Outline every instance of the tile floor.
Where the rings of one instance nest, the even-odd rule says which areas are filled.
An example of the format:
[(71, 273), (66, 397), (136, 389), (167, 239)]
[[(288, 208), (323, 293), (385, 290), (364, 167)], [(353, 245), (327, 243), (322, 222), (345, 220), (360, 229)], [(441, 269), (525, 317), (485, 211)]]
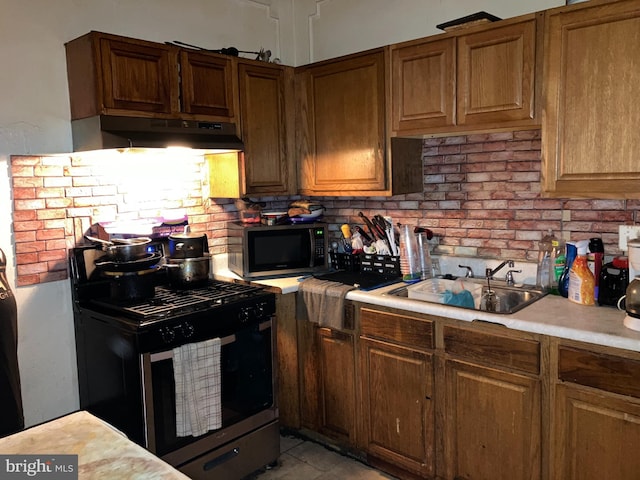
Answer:
[(254, 474), (243, 480), (382, 480), (392, 480), (396, 478), (372, 468), (356, 460), (336, 452), (314, 442), (293, 436), (281, 435), (280, 440), (280, 447), (281, 453), (277, 466), (260, 473)]

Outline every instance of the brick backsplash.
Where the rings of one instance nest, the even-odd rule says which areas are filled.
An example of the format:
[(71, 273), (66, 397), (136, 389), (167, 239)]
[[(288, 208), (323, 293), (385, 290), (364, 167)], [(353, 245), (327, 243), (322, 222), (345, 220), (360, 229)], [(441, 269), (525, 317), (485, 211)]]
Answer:
[(141, 157), (80, 156), (11, 156), (11, 167), (13, 206), (13, 230), (15, 243), (17, 286), (30, 285), (67, 278), (67, 249), (84, 242), (84, 235), (96, 235), (98, 222), (106, 221), (187, 214), (193, 231), (207, 233), (212, 253), (224, 253), (227, 245), (226, 221), (237, 218), (236, 209), (231, 199), (210, 200), (206, 194), (208, 182), (203, 157), (174, 158), (155, 161)]
[[(636, 222), (640, 204), (638, 200), (588, 200), (543, 198), (540, 194), (540, 130), (486, 134), (424, 139), (423, 168), (424, 190), (419, 193), (386, 197), (314, 197), (326, 207), (324, 219), (329, 224), (332, 237), (339, 238), (339, 225), (346, 223), (363, 225), (358, 213), (390, 215), (395, 222), (426, 227), (435, 232), (435, 253), (535, 261), (537, 257), (537, 242), (549, 227), (564, 239), (579, 240), (597, 236), (603, 239), (607, 257), (620, 254), (617, 245), (619, 224)], [(233, 199), (209, 199), (206, 193), (209, 184), (201, 156), (167, 163), (160, 168), (153, 162), (73, 156), (12, 156), (13, 218), (18, 287), (67, 278), (67, 249), (81, 243), (85, 234), (93, 234), (96, 222), (116, 219), (158, 216), (167, 212), (186, 212), (194, 231), (207, 232), (212, 254), (227, 252), (226, 222), (238, 218)], [(269, 209), (286, 209), (290, 197), (265, 197)], [(153, 186), (141, 193), (143, 184)]]
[(424, 188), (422, 193), (390, 197), (344, 198), (321, 197), (316, 199), (328, 207), (324, 219), (330, 223), (334, 238), (339, 236), (339, 224), (346, 223), (363, 225), (358, 212), (368, 215), (378, 214), (391, 216), (395, 222), (426, 227), (435, 232), (434, 251), (441, 254), (536, 261), (538, 253), (538, 242), (549, 227), (562, 239), (575, 241), (595, 237), (602, 237), (607, 257), (618, 255), (618, 224), (636, 223), (640, 204), (639, 200), (586, 200), (543, 198), (540, 194), (540, 130), (522, 131), (433, 138), (424, 140), (423, 165)]

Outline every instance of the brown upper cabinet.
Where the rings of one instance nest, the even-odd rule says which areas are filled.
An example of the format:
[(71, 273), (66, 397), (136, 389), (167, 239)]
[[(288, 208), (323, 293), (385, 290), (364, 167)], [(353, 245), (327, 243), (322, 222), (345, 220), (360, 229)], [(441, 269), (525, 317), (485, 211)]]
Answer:
[(636, 101), (640, 96), (640, 0), (622, 0), (609, 3), (590, 2), (547, 11), (545, 22), (545, 62), (543, 143), (542, 158), (542, 190), (546, 195), (559, 197), (639, 198), (640, 167), (638, 161), (640, 112)]
[(237, 82), (234, 81), (232, 63), (231, 58), (219, 55), (181, 49), (179, 57), (180, 61), (181, 111), (185, 113), (213, 117), (233, 122), (236, 116)]
[(268, 194), (273, 195), (295, 194), (297, 190), (297, 179), (293, 140), (294, 111), (293, 96), (293, 68), (261, 62), (238, 59), (238, 86), (241, 117), (240, 126), (241, 135), (245, 145), (245, 178), (244, 193), (250, 195)]
[(112, 115), (191, 119), (235, 123), (245, 146), (244, 154), (234, 157), (225, 155), (210, 158), (212, 175), (210, 195), (214, 197), (253, 195), (283, 195), (296, 193), (297, 183), (293, 142), (293, 68), (263, 62), (97, 32), (91, 32), (66, 44), (67, 64), (72, 120), (103, 114)]
[(535, 79), (541, 72), (541, 14), (530, 14), (481, 27), (475, 27), (432, 37), (392, 45), (392, 133), (399, 136), (480, 131), (513, 128), (527, 128), (541, 124), (538, 112), (540, 82)]
[(66, 44), (67, 66), (72, 120), (103, 114), (147, 116), (163, 118), (203, 118), (221, 121), (235, 121), (234, 100), (235, 96), (231, 60), (221, 55), (185, 50), (174, 46), (123, 37), (97, 32), (91, 32)]
[(397, 142), (390, 142), (386, 121), (388, 101), (388, 49), (380, 48), (296, 68), (297, 113), (297, 142), (299, 165), (300, 193), (308, 195), (388, 195), (422, 191), (421, 158), (421, 142), (411, 142), (415, 139), (401, 139)]

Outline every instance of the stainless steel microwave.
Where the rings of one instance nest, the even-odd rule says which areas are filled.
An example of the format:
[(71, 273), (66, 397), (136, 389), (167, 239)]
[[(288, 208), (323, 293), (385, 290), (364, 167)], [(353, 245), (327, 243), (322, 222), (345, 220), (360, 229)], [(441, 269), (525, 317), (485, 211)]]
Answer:
[(319, 223), (280, 225), (271, 226), (259, 224), (248, 225), (237, 222), (228, 223), (229, 243), (228, 266), (231, 271), (246, 279), (289, 276), (324, 272), (328, 271), (328, 234), (327, 225)]

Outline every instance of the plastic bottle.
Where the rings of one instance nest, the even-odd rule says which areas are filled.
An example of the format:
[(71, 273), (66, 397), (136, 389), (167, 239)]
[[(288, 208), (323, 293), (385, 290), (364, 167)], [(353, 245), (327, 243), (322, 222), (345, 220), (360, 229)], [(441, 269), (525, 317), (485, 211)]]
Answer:
[(558, 253), (559, 242), (550, 228), (545, 236), (544, 235), (539, 243), (539, 251), (536, 283), (538, 287), (550, 291), (557, 289), (557, 280), (555, 274), (555, 266)]
[(584, 240), (577, 243), (577, 255), (571, 267), (569, 274), (569, 278), (568, 299), (573, 302), (582, 305), (595, 305), (595, 279), (588, 266), (587, 260), (588, 246), (588, 241)]
[(568, 297), (569, 277), (569, 273), (572, 265), (577, 254), (577, 248), (575, 244), (571, 242), (566, 242), (565, 249), (565, 264), (562, 273), (559, 278), (558, 283), (558, 291), (560, 295), (566, 298)]
[(602, 268), (604, 255), (604, 246), (601, 238), (591, 238), (588, 245), (587, 262), (588, 266), (594, 277), (595, 281), (594, 293), (596, 300), (599, 295), (599, 283), (600, 273)]

